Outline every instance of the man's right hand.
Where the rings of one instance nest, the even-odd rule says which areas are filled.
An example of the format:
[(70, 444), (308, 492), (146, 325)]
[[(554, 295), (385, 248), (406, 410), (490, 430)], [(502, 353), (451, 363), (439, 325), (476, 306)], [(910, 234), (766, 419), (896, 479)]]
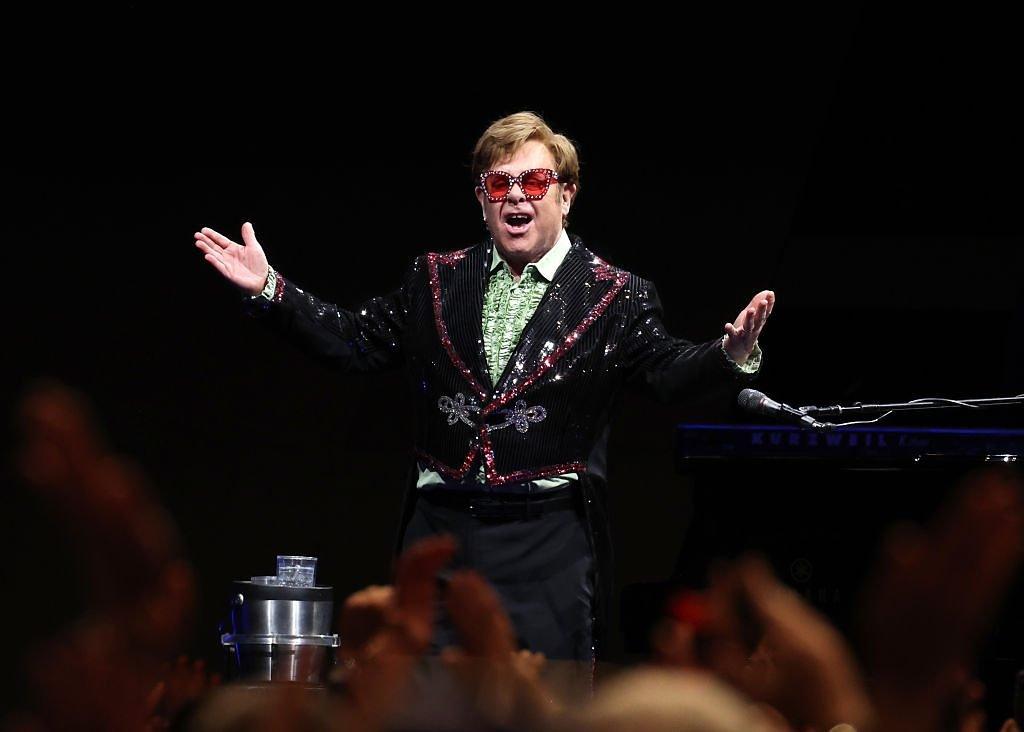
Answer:
[(204, 252), (204, 258), (232, 283), (250, 295), (258, 295), (264, 288), (269, 272), (269, 264), (264, 252), (257, 240), (251, 223), (245, 222), (241, 230), (244, 246), (207, 227), (194, 234), (196, 247)]

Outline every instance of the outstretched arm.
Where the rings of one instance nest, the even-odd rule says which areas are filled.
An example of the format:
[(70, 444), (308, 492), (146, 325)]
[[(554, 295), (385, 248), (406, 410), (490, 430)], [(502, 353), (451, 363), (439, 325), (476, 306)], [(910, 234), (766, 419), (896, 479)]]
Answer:
[[(242, 226), (243, 246), (207, 227), (195, 233), (195, 246), (204, 253), (205, 260), (247, 296), (247, 311), (281, 334), (311, 356), (331, 367), (345, 371), (379, 371), (398, 365), (402, 360), (402, 339), (408, 312), (408, 286), (417, 269), (415, 265), (409, 270), (401, 288), (384, 297), (376, 297), (351, 310), (323, 301), (298, 287), (271, 268), (250, 223)], [(268, 282), (277, 284), (268, 297), (260, 296)]]
[(624, 349), (627, 380), (642, 387), (658, 400), (669, 403), (679, 400), (698, 390), (753, 377), (759, 371), (761, 355), (757, 340), (775, 300), (774, 293), (767, 291), (757, 294), (749, 305), (741, 311), (734, 322), (725, 326), (725, 335), (714, 340), (696, 344), (669, 334), (663, 323), (663, 309), (655, 285), (641, 279), (632, 294), (639, 312), (627, 330), (629, 335)]

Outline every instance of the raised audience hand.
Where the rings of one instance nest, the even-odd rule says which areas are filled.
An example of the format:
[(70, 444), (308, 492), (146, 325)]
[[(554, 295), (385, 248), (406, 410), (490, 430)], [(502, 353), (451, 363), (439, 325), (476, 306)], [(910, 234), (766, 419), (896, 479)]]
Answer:
[(973, 475), (925, 528), (902, 526), (892, 529), (883, 547), (882, 557), (865, 596), (862, 631), (868, 680), (886, 729), (931, 730), (938, 710), (946, 708), (958, 692), (964, 668), (972, 668), (976, 649), (1021, 561), (1024, 508), (1019, 480), (1009, 472), (995, 471)]
[(712, 614), (709, 638), (703, 654), (712, 669), (754, 698), (776, 709), (798, 728), (802, 726), (825, 729), (841, 723), (853, 724), (858, 730), (869, 729), (873, 720), (872, 708), (851, 649), (831, 624), (794, 592), (777, 580), (763, 560), (748, 557), (718, 573), (714, 580), (709, 597)]
[(460, 647), (444, 649), (443, 660), (461, 680), (469, 698), (475, 700), (478, 714), (490, 724), (502, 728), (534, 728), (560, 710), (560, 705), (541, 681), (540, 673), (546, 661), (542, 654), (517, 649), (512, 623), (501, 604), (498, 595), (482, 576), (471, 570), (461, 570), (451, 576), (445, 595), (448, 610), (461, 642)]

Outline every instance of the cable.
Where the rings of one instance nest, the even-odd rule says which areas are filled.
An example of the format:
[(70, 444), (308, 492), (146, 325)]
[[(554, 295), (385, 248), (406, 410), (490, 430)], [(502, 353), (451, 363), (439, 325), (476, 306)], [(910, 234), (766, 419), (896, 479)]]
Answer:
[(980, 408), (980, 406), (978, 405), (954, 399), (937, 397), (938, 398), (922, 398), (911, 400), (906, 403), (911, 404), (936, 402), (944, 402), (975, 409)]
[(892, 414), (894, 410), (891, 410), (875, 418), (870, 420), (849, 421), (851, 422), (837, 423), (832, 426), (834, 427), (844, 427), (853, 425), (868, 424), (874, 424)]

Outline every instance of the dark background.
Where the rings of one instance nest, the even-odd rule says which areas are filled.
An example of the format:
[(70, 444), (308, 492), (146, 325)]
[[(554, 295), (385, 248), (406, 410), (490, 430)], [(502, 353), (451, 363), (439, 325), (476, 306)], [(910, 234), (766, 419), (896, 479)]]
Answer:
[[(537, 21), (512, 33), (486, 22), (468, 35), (426, 35), (408, 23), (385, 34), (380, 24), (347, 27), (332, 40), (304, 39), (283, 27), (297, 54), (269, 38), (209, 37), (196, 21), (181, 39), (150, 48), (149, 32), (166, 20), (126, 7), (120, 47), (93, 47), (88, 68), (71, 59), (39, 80), (16, 74), (24, 97), (3, 170), (4, 291), (9, 305), (5, 410), (35, 376), (54, 376), (91, 396), (114, 447), (141, 462), (176, 520), (201, 581), (201, 615), (193, 652), (213, 658), (226, 585), (233, 579), (272, 572), (275, 553), (316, 554), (320, 578), (343, 595), (368, 584), (386, 582), (411, 443), (399, 375), (342, 375), (316, 366), (241, 314), (238, 297), (192, 246), (192, 231), (207, 225), (236, 238), (242, 221), (251, 220), (274, 268), (325, 299), (351, 306), (394, 287), (410, 257), (476, 243), (483, 231), (469, 173), (470, 150), (485, 125), (507, 113), (530, 108), (579, 143), (583, 181), (569, 227), (600, 255), (657, 283), (673, 333), (708, 340), (761, 288), (774, 288), (779, 302), (762, 339), (766, 359), (759, 389), (793, 404), (1008, 395), (1022, 392), (1020, 49), (1012, 17), (982, 8), (947, 14), (856, 4), (802, 14), (701, 18), (601, 18), (616, 28), (588, 33), (554, 8), (521, 8)], [(689, 515), (689, 482), (673, 468), (672, 427), (683, 420), (743, 421), (730, 405), (711, 401), (671, 409), (629, 396), (612, 434), (610, 483), (618, 585), (663, 579), (671, 573)], [(5, 494), (4, 537), (14, 556), (33, 556), (41, 569), (8, 568), (9, 578), (46, 600), (21, 611), (26, 640), (57, 625), (74, 607), (75, 590), (61, 569), (72, 565), (45, 514), (13, 479)], [(942, 413), (928, 423), (1017, 426), (1020, 412), (1006, 411), (967, 418)], [(613, 635), (609, 657), (624, 659), (621, 636)]]

